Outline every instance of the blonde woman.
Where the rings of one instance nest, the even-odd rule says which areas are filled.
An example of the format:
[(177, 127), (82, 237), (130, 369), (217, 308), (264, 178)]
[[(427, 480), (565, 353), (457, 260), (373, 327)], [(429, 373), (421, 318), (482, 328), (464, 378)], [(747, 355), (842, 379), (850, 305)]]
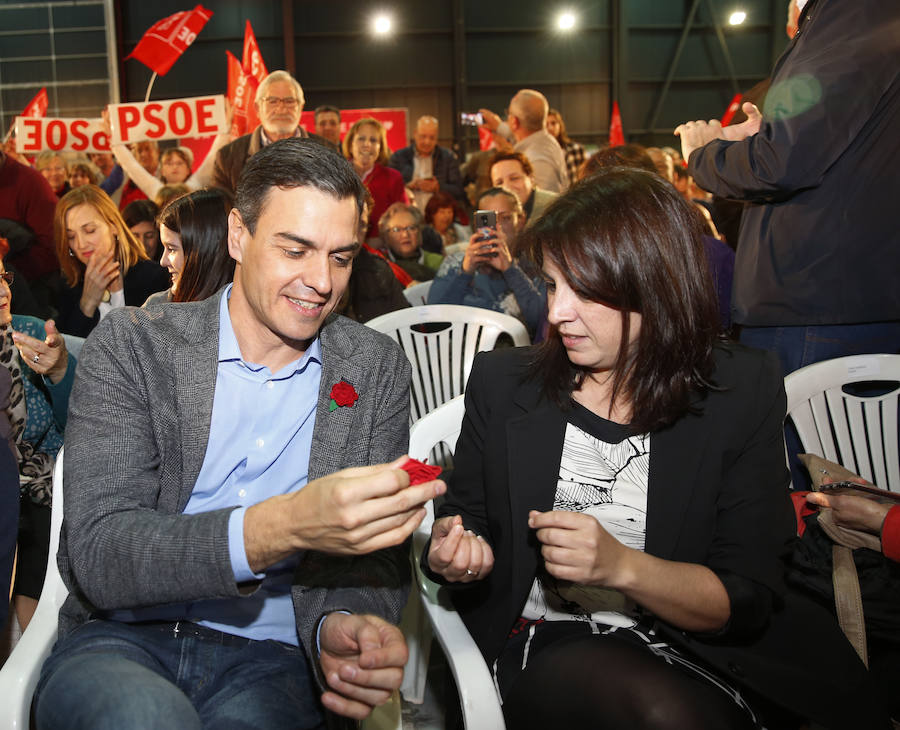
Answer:
[(53, 220), (57, 254), (68, 285), (60, 294), (60, 313), (57, 324), (62, 332), (86, 337), (96, 325), (111, 309), (127, 305), (140, 306), (150, 294), (167, 289), (170, 283), (166, 271), (155, 262), (149, 260), (144, 247), (129, 229), (112, 200), (99, 187), (86, 185), (68, 192), (58, 203)]

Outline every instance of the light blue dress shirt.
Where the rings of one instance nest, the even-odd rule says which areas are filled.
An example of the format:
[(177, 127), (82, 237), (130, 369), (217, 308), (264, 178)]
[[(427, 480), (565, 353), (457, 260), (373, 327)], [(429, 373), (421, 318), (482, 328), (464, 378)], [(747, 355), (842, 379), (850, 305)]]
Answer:
[(222, 294), (220, 307), (218, 365), (209, 437), (204, 461), (184, 514), (192, 514), (236, 506), (229, 518), (228, 533), (231, 562), (236, 582), (260, 580), (259, 588), (249, 596), (231, 599), (216, 599), (111, 613), (110, 618), (126, 621), (172, 619), (185, 619), (231, 634), (262, 640), (272, 639), (299, 646), (291, 595), (291, 585), (297, 558), (287, 558), (257, 575), (250, 569), (244, 547), (243, 522), (246, 508), (271, 497), (299, 490), (306, 485), (321, 375), (321, 344), (317, 337), (302, 357), (273, 374), (267, 367), (243, 361), (227, 309), (231, 285)]

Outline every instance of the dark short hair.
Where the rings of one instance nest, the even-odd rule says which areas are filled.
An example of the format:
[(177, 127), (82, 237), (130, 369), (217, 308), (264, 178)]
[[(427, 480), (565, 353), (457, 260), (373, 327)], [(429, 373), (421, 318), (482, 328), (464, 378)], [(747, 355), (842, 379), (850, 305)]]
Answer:
[(319, 115), (323, 113), (333, 113), (337, 115), (339, 122), (341, 118), (341, 111), (338, 107), (331, 105), (321, 105), (314, 110), (314, 120), (317, 120)]
[(154, 201), (147, 199), (141, 199), (130, 202), (123, 210), (122, 215), (129, 229), (143, 222), (148, 222), (156, 226), (159, 209)]
[(251, 158), (245, 166), (238, 181), (235, 205), (250, 233), (254, 233), (265, 202), (272, 188), (288, 189), (309, 186), (340, 200), (350, 197), (355, 198), (358, 213), (361, 212), (366, 192), (363, 184), (350, 163), (341, 156), (320, 142), (312, 139), (294, 137), (269, 144), (264, 147)]
[(157, 223), (180, 235), (184, 258), (184, 265), (171, 301), (181, 302), (198, 301), (210, 296), (232, 280), (235, 264), (229, 253), (227, 243), (227, 218), (231, 206), (228, 195), (219, 189), (202, 189), (175, 199), (166, 206), (159, 215)]
[(424, 214), (424, 219), (427, 224), (433, 223), (434, 217), (437, 211), (443, 208), (451, 208), (454, 212), (454, 218), (457, 214), (457, 208), (458, 204), (455, 198), (446, 191), (439, 190), (430, 197), (425, 207)]
[(623, 145), (601, 148), (585, 161), (579, 170), (578, 179), (583, 179), (595, 174), (599, 169), (616, 166), (636, 168), (659, 174), (655, 163), (643, 146), (632, 143)]
[(489, 176), (493, 166), (499, 162), (509, 160), (513, 160), (518, 161), (521, 165), (525, 174), (531, 178), (533, 175), (533, 168), (529, 159), (523, 153), (516, 151), (496, 152), (490, 160), (488, 168)]
[[(630, 168), (614, 167), (598, 171), (552, 203), (541, 217), (523, 233), (523, 244), (540, 266), (549, 258), (576, 294), (586, 300), (600, 302), (620, 310), (622, 339), (613, 372), (613, 402), (618, 397), (628, 398), (632, 407), (632, 428), (635, 433), (648, 433), (671, 423), (690, 409), (693, 397), (708, 390), (713, 368), (713, 348), (720, 331), (717, 303), (698, 223), (691, 207), (666, 180), (655, 173)], [(533, 376), (542, 380), (543, 392), (565, 408), (573, 393), (588, 373), (570, 362), (559, 337), (555, 331), (538, 347), (533, 364)], [(641, 315), (641, 326), (636, 345), (628, 349), (627, 340), (632, 312)]]

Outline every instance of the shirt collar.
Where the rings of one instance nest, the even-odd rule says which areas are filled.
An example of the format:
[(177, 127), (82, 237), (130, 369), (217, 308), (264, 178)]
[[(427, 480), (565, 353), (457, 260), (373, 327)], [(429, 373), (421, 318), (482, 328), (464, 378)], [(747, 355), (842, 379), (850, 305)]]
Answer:
[[(242, 357), (230, 317), (230, 312), (228, 306), (233, 284), (228, 284), (221, 295), (219, 311), (219, 330), (218, 363), (235, 362), (254, 373), (269, 369), (265, 366), (245, 361)], [(302, 357), (286, 366), (277, 373), (273, 374), (273, 379), (280, 379), (287, 378), (305, 369), (309, 362), (313, 361), (321, 365), (322, 361), (320, 336), (316, 336)]]

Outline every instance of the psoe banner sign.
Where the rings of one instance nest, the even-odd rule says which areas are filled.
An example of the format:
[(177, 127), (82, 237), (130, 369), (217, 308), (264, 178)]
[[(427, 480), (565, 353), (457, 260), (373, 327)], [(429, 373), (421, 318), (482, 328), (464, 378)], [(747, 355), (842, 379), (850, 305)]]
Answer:
[(44, 151), (110, 152), (109, 136), (102, 130), (101, 119), (71, 118), (39, 118), (18, 116), (15, 120), (16, 148), (19, 153), (35, 154)]
[(108, 106), (112, 144), (129, 144), (134, 142), (209, 136), (228, 131), (226, 122), (225, 99), (223, 95), (217, 95), (140, 103), (112, 104)]

